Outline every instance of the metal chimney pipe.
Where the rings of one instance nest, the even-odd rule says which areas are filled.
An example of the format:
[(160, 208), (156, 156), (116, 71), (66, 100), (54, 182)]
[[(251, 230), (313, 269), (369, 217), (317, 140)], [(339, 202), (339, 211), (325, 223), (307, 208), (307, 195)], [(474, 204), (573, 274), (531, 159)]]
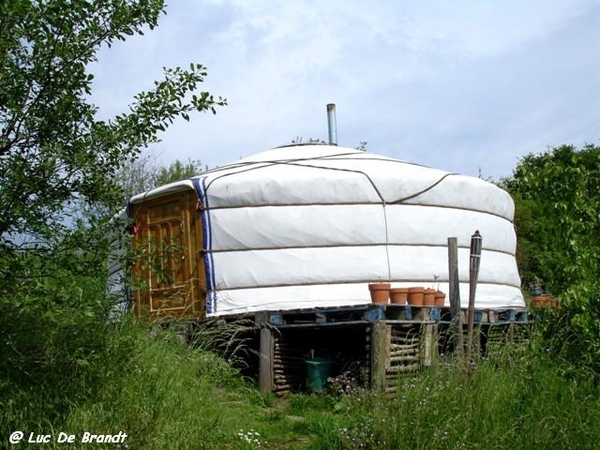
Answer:
[(327, 105), (328, 130), (328, 135), (329, 145), (337, 145), (337, 131), (336, 112), (336, 108), (335, 104), (331, 103)]

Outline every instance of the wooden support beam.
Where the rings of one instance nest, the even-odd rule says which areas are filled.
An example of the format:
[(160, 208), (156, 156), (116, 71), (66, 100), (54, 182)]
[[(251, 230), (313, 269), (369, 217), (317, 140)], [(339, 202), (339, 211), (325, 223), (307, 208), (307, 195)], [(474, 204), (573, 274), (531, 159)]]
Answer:
[(416, 348), (408, 349), (394, 349), (394, 347), (393, 346), (390, 352), (391, 357), (405, 356), (409, 356), (418, 354), (418, 346), (414, 347)]
[(275, 339), (272, 328), (268, 325), (268, 313), (264, 312), (255, 314), (255, 324), (260, 327), (260, 340), (259, 363), (259, 390), (269, 392), (273, 390), (274, 384), (274, 351)]
[(425, 367), (429, 367), (433, 365), (437, 358), (437, 346), (438, 334), (437, 332), (438, 328), (438, 324), (422, 324), (421, 339), (422, 344), (421, 353), (421, 364)]
[(417, 361), (418, 363), (419, 358), (417, 355), (413, 355), (395, 356), (392, 355), (390, 358), (390, 363), (398, 363), (409, 362), (413, 362)]
[(273, 335), (270, 328), (265, 327), (260, 329), (260, 351), (259, 374), (259, 390), (264, 391), (271, 391), (273, 387)]
[(374, 390), (383, 391), (386, 385), (386, 372), (390, 366), (389, 353), (391, 337), (391, 327), (385, 323), (379, 322), (375, 322), (372, 326), (371, 353), (371, 386)]
[(397, 379), (397, 374), (402, 374), (404, 373), (417, 372), (421, 366), (417, 363), (410, 364), (397, 366), (389, 368), (386, 375), (386, 380), (393, 380)]

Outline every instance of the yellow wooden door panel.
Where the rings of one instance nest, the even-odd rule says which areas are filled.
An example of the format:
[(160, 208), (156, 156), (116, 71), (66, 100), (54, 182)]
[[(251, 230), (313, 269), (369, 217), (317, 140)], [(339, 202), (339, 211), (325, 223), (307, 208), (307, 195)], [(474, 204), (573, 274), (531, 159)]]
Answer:
[(202, 236), (201, 223), (196, 210), (197, 198), (194, 191), (190, 191), (148, 201), (134, 207), (134, 219), (138, 232), (134, 240), (134, 248), (138, 257), (132, 271), (132, 278), (135, 288), (136, 311), (138, 315), (154, 317), (204, 317), (206, 288), (203, 258), (198, 258), (202, 245)]

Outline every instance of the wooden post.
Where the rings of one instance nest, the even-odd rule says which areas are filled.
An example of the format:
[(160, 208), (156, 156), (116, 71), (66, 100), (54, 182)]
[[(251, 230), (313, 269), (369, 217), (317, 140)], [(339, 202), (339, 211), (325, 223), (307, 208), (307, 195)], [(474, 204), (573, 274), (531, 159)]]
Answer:
[(374, 322), (372, 328), (371, 351), (371, 386), (374, 390), (382, 392), (386, 387), (386, 372), (390, 365), (390, 357), (391, 327), (383, 322)]
[(438, 332), (437, 334), (438, 324), (423, 324), (420, 337), (421, 345), (421, 364), (425, 367), (429, 367), (433, 365), (437, 357), (437, 346)]
[(273, 370), (274, 340), (273, 332), (268, 323), (268, 313), (264, 312), (260, 312), (255, 315), (255, 324), (260, 327), (259, 380), (259, 390), (269, 392), (273, 390)]
[(458, 261), (458, 249), (456, 237), (448, 237), (448, 244), (449, 278), (449, 296), (451, 315), (451, 323), (450, 330), (454, 343), (454, 351), (458, 353), (462, 357), (464, 351), (463, 336), (463, 329), (461, 309), (460, 291), (459, 286)]

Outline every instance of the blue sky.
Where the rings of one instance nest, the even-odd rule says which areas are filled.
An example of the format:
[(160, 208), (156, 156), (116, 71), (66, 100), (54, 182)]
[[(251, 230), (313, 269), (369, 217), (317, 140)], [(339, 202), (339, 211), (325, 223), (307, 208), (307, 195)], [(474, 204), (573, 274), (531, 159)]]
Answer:
[(198, 159), (212, 168), (291, 141), (297, 137), (327, 139), (326, 103), (337, 103), (338, 144), (353, 147), (366, 140), (372, 152), (463, 174), (496, 178), (510, 174), (521, 156), (562, 144), (600, 144), (600, 0), (410, 1), (326, 1), (172, 0), (156, 29), (102, 51), (92, 70), (96, 75), (93, 100), (105, 118), (126, 110), (136, 92), (152, 88), (153, 81), (161, 77), (162, 67), (186, 66), (195, 61), (208, 67), (208, 76), (201, 88), (228, 99), (229, 105), (218, 110), (218, 115), (194, 114), (190, 122), (178, 121), (151, 150), (165, 164), (177, 159)]

